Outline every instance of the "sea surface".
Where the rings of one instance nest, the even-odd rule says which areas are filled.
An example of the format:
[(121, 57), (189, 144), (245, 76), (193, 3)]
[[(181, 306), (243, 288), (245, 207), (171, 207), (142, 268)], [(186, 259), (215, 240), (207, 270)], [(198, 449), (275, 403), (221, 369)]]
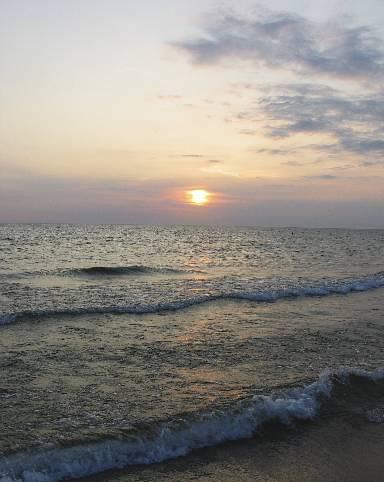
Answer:
[[(151, 474), (145, 480), (161, 480), (157, 463), (172, 464), (174, 459), (185, 460), (198, 449), (200, 455), (229, 442), (246, 454), (250, 443), (269, 448), (268, 429), (289, 440), (304, 425), (325, 427), (326, 419), (371, 423), (378, 441), (384, 443), (384, 230), (367, 230), (174, 226), (100, 225), (0, 225), (0, 482), (52, 482), (94, 475), (124, 467), (123, 480), (143, 480), (128, 469), (140, 466), (151, 467)], [(217, 472), (214, 480), (228, 480)]]

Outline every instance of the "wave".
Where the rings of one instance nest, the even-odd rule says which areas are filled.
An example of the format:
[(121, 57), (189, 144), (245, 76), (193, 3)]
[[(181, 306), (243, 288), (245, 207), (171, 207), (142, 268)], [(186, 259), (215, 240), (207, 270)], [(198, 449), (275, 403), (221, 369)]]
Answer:
[(116, 276), (155, 275), (157, 274), (170, 275), (205, 274), (206, 272), (202, 270), (192, 269), (181, 269), (166, 267), (154, 267), (142, 265), (129, 265), (127, 266), (94, 266), (78, 268), (67, 268), (56, 270), (50, 270), (28, 271), (7, 274), (11, 278), (18, 278), (48, 276), (87, 276), (91, 277)]
[(131, 265), (127, 266), (97, 266), (73, 269), (62, 272), (65, 274), (89, 275), (96, 276), (121, 276), (125, 275), (148, 274), (185, 274), (191, 271), (177, 269), (173, 268), (163, 267), (152, 267), (141, 265)]
[(0, 325), (6, 324), (26, 318), (47, 317), (58, 315), (107, 314), (137, 314), (156, 313), (164, 311), (175, 311), (196, 305), (219, 300), (247, 300), (255, 302), (274, 302), (280, 299), (304, 297), (315, 297), (366, 291), (384, 287), (384, 271), (377, 274), (356, 279), (348, 279), (321, 281), (306, 285), (293, 284), (282, 288), (264, 287), (260, 285), (256, 289), (244, 291), (237, 291), (202, 295), (179, 300), (154, 303), (138, 303), (127, 305), (107, 305), (66, 308), (54, 310), (38, 310), (24, 311), (17, 313), (0, 313)]
[(374, 382), (384, 380), (384, 369), (377, 369), (371, 372), (353, 368), (344, 368), (333, 372), (327, 371), (322, 373), (318, 380), (303, 387), (268, 395), (257, 395), (252, 398), (240, 401), (230, 408), (198, 414), (193, 418), (172, 420), (160, 423), (151, 430), (139, 431), (129, 434), (123, 439), (108, 440), (69, 447), (50, 449), (33, 453), (18, 453), (0, 459), (0, 482), (55, 482), (65, 479), (83, 477), (111, 469), (115, 469), (137, 464), (150, 464), (185, 455), (195, 449), (216, 445), (226, 441), (250, 438), (257, 432), (259, 428), (269, 422), (275, 421), (288, 425), (295, 421), (310, 420), (318, 415), (321, 407), (333, 394), (333, 389), (336, 383), (349, 384), (354, 376)]
[(241, 294), (236, 294), (236, 298), (242, 298), (255, 301), (274, 301), (282, 298), (293, 297), (309, 297), (324, 296), (336, 294), (347, 294), (353, 292), (361, 292), (384, 287), (384, 272), (378, 272), (378, 273), (355, 279), (350, 279), (328, 280), (306, 285), (287, 287), (275, 290), (271, 289), (268, 293), (262, 292), (248, 292)]
[(18, 315), (16, 314), (0, 314), (0, 325), (6, 325), (11, 323), (18, 319)]

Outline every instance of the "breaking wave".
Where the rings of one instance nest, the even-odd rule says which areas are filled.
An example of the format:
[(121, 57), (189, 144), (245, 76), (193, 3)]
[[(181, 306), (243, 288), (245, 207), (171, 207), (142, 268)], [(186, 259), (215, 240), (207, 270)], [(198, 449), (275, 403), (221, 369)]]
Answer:
[(185, 270), (163, 267), (152, 267), (141, 265), (131, 265), (129, 266), (97, 266), (73, 269), (71, 270), (63, 271), (63, 274), (88, 275), (97, 276), (118, 276), (142, 274), (184, 274), (189, 272)]
[(105, 314), (119, 313), (134, 314), (157, 313), (163, 311), (177, 311), (195, 305), (223, 299), (246, 300), (257, 302), (274, 302), (280, 299), (304, 297), (315, 297), (366, 291), (384, 287), (384, 271), (377, 274), (356, 279), (348, 279), (320, 281), (309, 284), (295, 284), (274, 288), (269, 285), (265, 288), (260, 284), (255, 288), (244, 291), (237, 291), (217, 293), (196, 296), (188, 298), (154, 303), (134, 303), (126, 305), (107, 305), (66, 308), (54, 310), (34, 310), (15, 313), (0, 313), (0, 325), (20, 320), (26, 317), (44, 317), (60, 315)]
[(216, 445), (226, 441), (253, 437), (260, 427), (271, 421), (276, 421), (286, 425), (298, 420), (310, 420), (317, 416), (321, 407), (327, 400), (335, 396), (333, 389), (336, 384), (348, 384), (353, 382), (353, 378), (368, 381), (377, 382), (384, 379), (384, 368), (369, 372), (361, 369), (345, 368), (333, 372), (327, 371), (321, 374), (318, 380), (303, 387), (267, 395), (258, 395), (238, 402), (230, 408), (197, 414), (193, 417), (162, 422), (150, 429), (136, 430), (122, 439), (107, 440), (68, 447), (56, 448), (29, 453), (12, 454), (0, 460), (0, 482), (55, 482), (65, 479), (82, 477), (111, 469), (122, 468), (129, 465), (140, 464), (150, 464), (185, 455), (194, 449)]

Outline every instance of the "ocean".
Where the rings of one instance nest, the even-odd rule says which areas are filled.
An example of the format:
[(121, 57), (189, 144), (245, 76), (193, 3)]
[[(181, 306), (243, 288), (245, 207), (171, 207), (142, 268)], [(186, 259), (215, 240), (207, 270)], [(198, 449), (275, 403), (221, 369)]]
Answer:
[(162, 480), (241, 481), (383, 481), (384, 464), (380, 455), (384, 447), (384, 230), (363, 230), (185, 226), (0, 224), (0, 482), (53, 482), (84, 477), (88, 480), (119, 481)]

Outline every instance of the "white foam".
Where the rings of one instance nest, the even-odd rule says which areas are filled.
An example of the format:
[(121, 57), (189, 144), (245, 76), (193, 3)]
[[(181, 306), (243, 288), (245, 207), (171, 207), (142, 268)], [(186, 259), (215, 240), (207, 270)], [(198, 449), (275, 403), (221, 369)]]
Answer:
[(379, 273), (365, 278), (352, 280), (334, 280), (319, 282), (312, 285), (308, 285), (288, 287), (284, 289), (269, 290), (263, 291), (252, 291), (245, 293), (234, 294), (230, 297), (246, 299), (253, 301), (273, 301), (284, 298), (293, 297), (301, 297), (324, 296), (335, 294), (347, 294), (352, 292), (363, 291), (384, 287), (384, 273)]
[(249, 400), (243, 400), (231, 409), (224, 411), (217, 411), (200, 415), (197, 419), (171, 422), (160, 425), (151, 433), (137, 434), (124, 440), (112, 440), (66, 448), (57, 448), (30, 454), (24, 453), (13, 455), (0, 460), (0, 482), (56, 482), (64, 479), (80, 477), (134, 464), (149, 464), (184, 455), (194, 449), (215, 445), (225, 441), (251, 437), (261, 425), (270, 420), (276, 419), (288, 424), (295, 420), (305, 420), (314, 418), (318, 412), (322, 397), (330, 397), (332, 389), (332, 376), (337, 375), (342, 381), (347, 382), (350, 375), (362, 376), (372, 380), (384, 380), (384, 369), (369, 372), (364, 370), (347, 368), (334, 372), (324, 372), (317, 381), (303, 388), (294, 389), (276, 395), (256, 396)]
[(292, 286), (287, 286), (283, 288), (274, 288), (269, 285), (265, 286), (259, 284), (256, 289), (208, 294), (198, 296), (180, 300), (158, 303), (106, 306), (94, 306), (53, 310), (39, 310), (27, 311), (14, 314), (6, 314), (0, 315), (0, 325), (9, 323), (25, 316), (42, 316), (73, 315), (105, 313), (118, 313), (137, 314), (156, 313), (162, 311), (176, 311), (192, 306), (222, 299), (244, 299), (256, 302), (272, 302), (286, 298), (328, 296), (334, 294), (347, 294), (353, 292), (370, 290), (384, 287), (384, 272), (358, 279), (347, 279), (316, 281), (312, 283), (308, 282), (298, 285), (292, 282)]

